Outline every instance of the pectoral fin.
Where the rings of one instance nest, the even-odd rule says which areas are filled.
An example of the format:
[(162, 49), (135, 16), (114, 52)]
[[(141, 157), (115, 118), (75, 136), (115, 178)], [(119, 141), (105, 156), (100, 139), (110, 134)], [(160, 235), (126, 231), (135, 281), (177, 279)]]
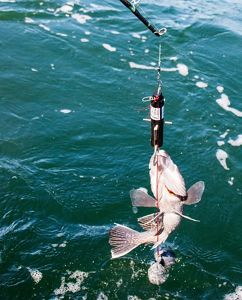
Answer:
[(133, 206), (140, 207), (155, 207), (156, 205), (156, 201), (152, 196), (148, 195), (147, 190), (143, 188), (138, 188), (140, 189), (132, 189), (130, 192), (130, 196), (132, 203)]
[(200, 181), (191, 186), (187, 192), (188, 197), (186, 201), (183, 202), (184, 204), (189, 205), (195, 204), (199, 202), (201, 200), (203, 192), (205, 188), (205, 185), (203, 181)]

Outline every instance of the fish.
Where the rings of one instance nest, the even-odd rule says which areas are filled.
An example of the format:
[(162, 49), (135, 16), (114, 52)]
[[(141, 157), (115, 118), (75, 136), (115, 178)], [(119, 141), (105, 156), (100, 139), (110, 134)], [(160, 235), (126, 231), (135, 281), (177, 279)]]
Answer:
[(142, 217), (138, 219), (139, 224), (144, 230), (142, 233), (123, 225), (118, 224), (110, 230), (109, 244), (112, 246), (111, 253), (112, 258), (117, 258), (127, 254), (141, 244), (154, 244), (153, 249), (165, 242), (168, 237), (179, 225), (182, 217), (195, 221), (198, 221), (183, 214), (183, 205), (190, 205), (198, 203), (201, 199), (205, 186), (204, 182), (200, 181), (192, 185), (190, 189), (186, 191), (184, 180), (178, 168), (173, 162), (167, 152), (161, 150), (157, 153), (153, 154), (150, 160), (150, 175), (151, 189), (156, 198), (156, 199), (149, 195), (148, 194), (146, 189), (142, 188), (130, 190), (130, 195), (133, 206), (154, 207), (158, 207), (160, 212)]
[(156, 262), (155, 262), (149, 267), (148, 272), (148, 278), (151, 284), (160, 285), (164, 283), (167, 279), (169, 275), (169, 270), (174, 263), (175, 265), (176, 259), (175, 253), (172, 250), (168, 249), (163, 249), (159, 246), (155, 251), (154, 255), (155, 257)]

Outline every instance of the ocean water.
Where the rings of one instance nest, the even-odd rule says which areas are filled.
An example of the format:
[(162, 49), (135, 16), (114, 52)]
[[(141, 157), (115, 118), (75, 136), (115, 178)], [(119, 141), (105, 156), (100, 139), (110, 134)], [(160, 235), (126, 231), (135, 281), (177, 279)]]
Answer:
[(0, 0), (0, 105), (1, 109), (0, 126), (0, 297), (4, 300), (13, 299), (125, 299), (133, 300), (160, 299), (237, 299), (241, 299), (242, 271), (242, 218), (242, 125), (242, 67), (242, 4), (240, 0), (198, 0), (142, 1), (141, 7), (147, 17), (159, 27), (167, 27), (168, 33), (160, 39), (162, 47), (162, 73), (163, 91), (166, 99), (165, 118), (174, 123), (165, 127), (164, 147), (179, 167), (188, 187), (198, 180), (205, 180), (206, 186), (202, 201), (195, 207), (187, 207), (186, 214), (201, 221), (197, 224), (184, 219), (179, 227), (167, 240), (166, 245), (175, 251), (179, 261), (172, 269), (166, 282), (160, 286), (153, 286), (148, 282), (147, 271), (154, 257), (150, 246), (141, 246), (121, 259), (111, 260), (108, 232), (117, 222), (139, 230), (136, 218), (152, 211), (141, 208), (137, 214), (133, 213), (129, 197), (129, 190), (142, 186), (150, 189), (148, 164), (152, 151), (149, 141), (150, 125), (142, 120), (148, 116), (147, 103), (142, 103), (141, 98), (151, 95), (156, 86), (156, 71), (152, 69), (157, 64), (159, 39), (146, 29), (119, 1), (77, 0)]

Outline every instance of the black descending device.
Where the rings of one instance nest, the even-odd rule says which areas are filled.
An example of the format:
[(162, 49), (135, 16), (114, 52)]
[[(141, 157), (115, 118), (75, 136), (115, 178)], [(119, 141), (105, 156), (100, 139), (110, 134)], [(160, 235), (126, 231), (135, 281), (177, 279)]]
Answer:
[(150, 107), (151, 130), (151, 145), (154, 147), (158, 148), (162, 147), (163, 143), (163, 139), (164, 121), (164, 108), (165, 100), (162, 93), (161, 84), (159, 83), (158, 87), (153, 96), (151, 100)]

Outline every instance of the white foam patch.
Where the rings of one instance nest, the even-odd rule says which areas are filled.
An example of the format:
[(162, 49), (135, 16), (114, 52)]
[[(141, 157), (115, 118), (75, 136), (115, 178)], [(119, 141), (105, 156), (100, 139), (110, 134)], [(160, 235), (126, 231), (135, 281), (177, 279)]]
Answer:
[(67, 37), (68, 35), (64, 33), (56, 33), (57, 36)]
[(184, 64), (177, 64), (177, 68), (179, 73), (183, 76), (187, 76), (189, 74), (189, 70), (187, 66)]
[(114, 7), (110, 5), (111, 6), (107, 6), (98, 4), (91, 3), (90, 6), (96, 10), (94, 11), (118, 11), (118, 10), (114, 8)]
[(38, 70), (34, 68), (31, 68), (31, 71), (34, 72), (38, 72)]
[(40, 27), (45, 30), (49, 32), (50, 30), (51, 29), (47, 26), (43, 24), (39, 24), (39, 28)]
[(81, 24), (85, 24), (88, 20), (93, 19), (88, 15), (81, 14), (75, 13), (77, 14), (73, 14), (72, 17), (74, 19)]
[(231, 185), (231, 187), (234, 183), (234, 177), (231, 177), (228, 181), (229, 185)]
[(144, 51), (147, 55), (150, 51), (149, 49), (145, 49)]
[(14, 3), (17, 1), (15, 0), (0, 0), (0, 3)]
[(217, 145), (220, 146), (224, 145), (226, 143), (223, 141), (217, 141)]
[(222, 86), (217, 86), (216, 88), (219, 93), (223, 93), (224, 91), (224, 87)]
[(242, 134), (239, 134), (235, 140), (234, 140), (230, 138), (228, 141), (229, 144), (233, 146), (237, 146), (237, 147), (242, 145)]
[(175, 56), (173, 57), (168, 58), (172, 61), (177, 61), (178, 59), (179, 58)]
[(109, 32), (115, 35), (119, 35), (121, 33), (115, 30), (112, 30)]
[[(174, 72), (178, 71), (180, 75), (185, 76), (187, 76), (189, 72), (187, 66), (183, 64), (177, 64), (177, 68), (161, 68), (160, 70), (163, 72)], [(130, 68), (140, 69), (147, 70), (156, 70), (157, 68), (153, 66), (149, 66), (135, 63), (136, 62), (129, 62)]]
[(228, 165), (227, 167), (227, 163), (226, 161), (228, 157), (228, 155), (224, 150), (220, 149), (218, 149), (216, 153), (216, 157), (222, 166), (225, 170), (229, 170)]
[(220, 107), (221, 107), (225, 110), (231, 112), (237, 116), (240, 117), (242, 117), (242, 112), (234, 108), (230, 107), (230, 103), (231, 105), (229, 98), (226, 94), (222, 93), (221, 96), (222, 97), (216, 100), (216, 101)]
[(138, 208), (134, 206), (132, 208), (133, 213), (136, 214), (138, 213)]
[(242, 286), (238, 286), (238, 288), (237, 286), (234, 293), (231, 293), (224, 296), (224, 300), (242, 300)]
[(60, 287), (54, 290), (54, 294), (56, 295), (60, 295), (64, 296), (67, 292), (75, 293), (81, 290), (81, 285), (86, 278), (88, 277), (88, 273), (76, 270), (74, 273), (69, 272), (69, 276), (66, 277), (68, 278), (62, 277), (61, 279), (61, 283)]
[(56, 233), (56, 237), (62, 237), (66, 234), (62, 232), (61, 232), (57, 234)]
[(100, 292), (97, 298), (97, 300), (108, 300), (108, 297), (102, 292)]
[(132, 33), (132, 35), (134, 38), (141, 39), (142, 37), (140, 34), (136, 33)]
[(203, 88), (204, 89), (208, 87), (208, 84), (204, 82), (200, 81), (198, 81), (197, 83), (196, 81), (196, 86), (200, 88)]
[(115, 52), (116, 50), (116, 48), (111, 46), (111, 45), (104, 43), (103, 42), (103, 47), (107, 50), (111, 52)]
[(224, 139), (228, 134), (230, 130), (231, 129), (227, 129), (224, 133), (219, 136)]
[(128, 294), (127, 300), (141, 300), (138, 296), (134, 295), (135, 296), (129, 295)]
[(86, 38), (82, 38), (79, 40), (83, 43), (88, 43), (89, 41), (90, 40)]
[(70, 109), (61, 109), (60, 112), (64, 114), (68, 114), (72, 112)]
[(72, 3), (68, 3), (64, 5), (56, 10), (56, 12), (69, 13), (71, 13), (73, 9), (73, 5)]
[(31, 18), (27, 17), (25, 17), (24, 22), (29, 24), (33, 24), (34, 22), (35, 21)]
[(123, 279), (121, 278), (116, 282), (117, 288), (120, 288), (123, 283)]
[[(157, 68), (153, 66), (149, 66), (135, 63), (133, 62), (129, 62), (130, 68), (138, 69), (149, 70), (156, 70)], [(161, 68), (161, 71), (168, 72), (175, 72), (179, 69), (175, 68)]]
[(130, 68), (138, 69), (149, 70), (154, 70), (157, 68), (150, 66), (144, 65), (135, 63), (133, 62), (129, 62)]
[(59, 244), (60, 249), (61, 248), (65, 248), (67, 244), (67, 241), (62, 242), (64, 243)]
[(39, 270), (35, 269), (27, 268), (30, 273), (31, 276), (34, 282), (37, 284), (42, 280), (43, 276), (43, 275)]

